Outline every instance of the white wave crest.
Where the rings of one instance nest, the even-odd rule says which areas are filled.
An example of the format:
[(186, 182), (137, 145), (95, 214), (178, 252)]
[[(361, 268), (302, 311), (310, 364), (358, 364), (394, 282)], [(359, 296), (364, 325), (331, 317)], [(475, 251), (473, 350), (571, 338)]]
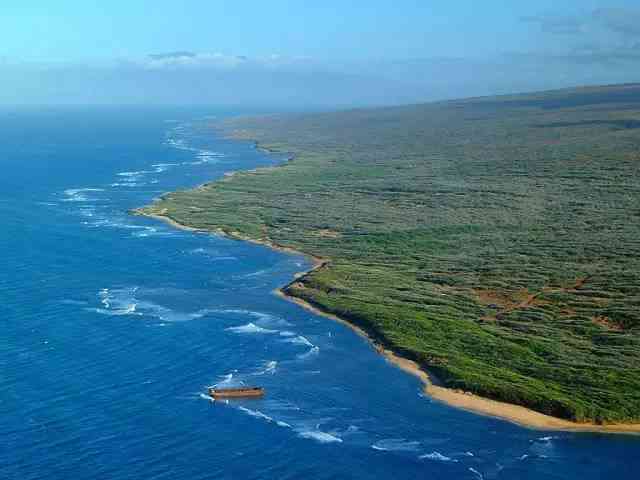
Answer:
[(177, 163), (158, 163), (156, 164), (152, 164), (151, 166), (155, 168), (165, 168), (173, 166), (178, 166), (181, 164)]
[(420, 448), (420, 443), (416, 441), (407, 441), (404, 439), (385, 439), (377, 442), (372, 445), (371, 448), (381, 451), (416, 451)]
[(202, 255), (206, 256), (209, 260), (214, 261), (238, 261), (238, 257), (226, 255), (221, 255), (215, 250), (211, 250), (200, 247), (200, 248), (193, 249), (185, 252), (186, 253), (194, 255)]
[(269, 272), (269, 269), (264, 269), (254, 272), (250, 273), (243, 276), (243, 278), (249, 278), (261, 276)]
[(275, 374), (278, 365), (278, 361), (267, 361), (269, 362), (265, 362), (264, 366), (256, 372), (253, 374), (256, 375)]
[(484, 476), (478, 471), (472, 467), (471, 468), (470, 466), (468, 470), (474, 474), (478, 479), (479, 480), (484, 480)]
[(440, 453), (441, 452), (434, 451), (434, 452), (419, 456), (420, 459), (426, 459), (435, 461), (446, 462), (457, 462), (457, 460), (451, 458)]
[(142, 170), (140, 171), (133, 171), (121, 172), (117, 174), (118, 176), (123, 177), (129, 177), (129, 178), (142, 176), (146, 174), (153, 173), (153, 171), (146, 170)]
[(295, 336), (297, 337), (289, 338), (288, 338), (282, 341), (293, 344), (305, 346), (312, 348), (316, 346), (305, 337), (303, 336)]
[(140, 316), (144, 315), (157, 318), (164, 321), (171, 322), (178, 322), (191, 320), (200, 318), (207, 314), (208, 310), (203, 310), (191, 313), (185, 312), (175, 311), (168, 307), (153, 302), (139, 298), (143, 292), (141, 293), (137, 286), (132, 288), (112, 289), (104, 288), (98, 292), (98, 297), (103, 308), (92, 308), (87, 310), (106, 315), (135, 315)]
[(124, 187), (129, 188), (146, 186), (146, 184), (145, 183), (131, 182), (124, 182), (126, 183), (119, 182), (115, 182), (110, 184), (111, 187)]
[(69, 202), (86, 202), (93, 200), (88, 197), (87, 193), (94, 192), (100, 192), (105, 190), (98, 188), (79, 188), (75, 189), (68, 189), (64, 191), (66, 198), (62, 201)]
[(314, 346), (311, 348), (306, 352), (297, 356), (297, 358), (302, 360), (310, 358), (318, 355), (320, 351), (319, 347), (318, 346)]
[(229, 327), (224, 330), (240, 334), (268, 334), (277, 333), (277, 330), (266, 329), (255, 324), (250, 322), (249, 324), (233, 327)]
[(302, 438), (315, 440), (321, 443), (342, 443), (343, 441), (342, 439), (329, 433), (318, 430), (303, 430), (298, 432), (298, 435)]

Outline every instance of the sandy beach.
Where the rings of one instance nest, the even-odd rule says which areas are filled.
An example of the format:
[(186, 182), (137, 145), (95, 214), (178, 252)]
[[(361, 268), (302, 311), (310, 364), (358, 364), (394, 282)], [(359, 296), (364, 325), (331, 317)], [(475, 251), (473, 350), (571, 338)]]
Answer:
[(543, 430), (640, 434), (640, 424), (621, 424), (599, 425), (587, 423), (581, 424), (546, 415), (524, 407), (481, 397), (468, 392), (453, 390), (437, 385), (432, 376), (415, 362), (400, 356), (394, 352), (376, 343), (365, 330), (345, 320), (321, 310), (301, 299), (286, 294), (281, 288), (274, 292), (279, 296), (304, 308), (314, 313), (344, 324), (369, 341), (374, 349), (383, 356), (391, 363), (402, 370), (420, 379), (424, 385), (424, 391), (430, 397), (451, 406), (484, 415), (506, 420), (527, 428)]

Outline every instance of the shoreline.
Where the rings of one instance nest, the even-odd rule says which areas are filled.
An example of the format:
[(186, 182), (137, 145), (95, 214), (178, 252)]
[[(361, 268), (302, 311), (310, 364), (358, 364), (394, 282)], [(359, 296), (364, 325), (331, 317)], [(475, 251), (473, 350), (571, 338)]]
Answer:
[(429, 397), (446, 405), (481, 415), (508, 421), (529, 429), (544, 431), (555, 431), (597, 433), (640, 434), (640, 424), (618, 424), (600, 425), (587, 423), (581, 424), (543, 414), (534, 410), (521, 406), (498, 401), (483, 397), (467, 392), (451, 389), (438, 385), (436, 379), (416, 362), (401, 356), (376, 342), (364, 329), (346, 320), (318, 308), (304, 300), (290, 295), (282, 290), (287, 286), (277, 289), (274, 293), (279, 297), (296, 304), (313, 313), (338, 322), (348, 327), (369, 342), (372, 347), (390, 363), (407, 373), (416, 377), (422, 382), (424, 393)]
[(267, 247), (279, 251), (290, 254), (303, 256), (310, 259), (313, 264), (311, 269), (294, 274), (294, 280), (316, 269), (329, 264), (328, 260), (309, 254), (301, 252), (290, 247), (283, 246), (270, 241), (258, 240), (244, 235), (238, 232), (225, 230), (220, 228), (212, 230), (192, 227), (182, 224), (167, 216), (162, 214), (154, 214), (145, 212), (140, 208), (130, 210), (131, 214), (155, 219), (166, 223), (175, 228), (196, 233), (213, 234), (239, 241), (243, 241)]
[(422, 383), (425, 394), (432, 399), (450, 406), (477, 414), (508, 421), (525, 428), (544, 431), (556, 431), (594, 433), (640, 434), (640, 424), (608, 424), (602, 425), (587, 423), (577, 423), (544, 414), (522, 406), (494, 400), (466, 392), (447, 388), (437, 384), (437, 380), (415, 361), (403, 357), (376, 342), (366, 330), (346, 320), (319, 308), (300, 298), (288, 294), (283, 290), (301, 277), (328, 264), (328, 260), (268, 241), (254, 239), (236, 232), (228, 232), (222, 229), (209, 230), (191, 227), (180, 223), (165, 215), (147, 213), (140, 209), (134, 209), (131, 213), (162, 221), (178, 229), (199, 233), (214, 234), (240, 241), (244, 241), (268, 247), (285, 253), (304, 256), (312, 260), (313, 266), (305, 271), (296, 273), (290, 283), (273, 291), (276, 296), (293, 303), (313, 313), (343, 324), (369, 342), (372, 347), (390, 363), (405, 372), (418, 378)]

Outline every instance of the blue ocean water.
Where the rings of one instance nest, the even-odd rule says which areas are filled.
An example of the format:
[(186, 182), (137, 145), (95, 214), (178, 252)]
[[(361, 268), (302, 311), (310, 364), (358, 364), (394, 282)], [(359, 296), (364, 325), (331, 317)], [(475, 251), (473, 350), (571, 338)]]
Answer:
[[(280, 159), (267, 157), (248, 143), (223, 140), (207, 127), (207, 119), (234, 113), (202, 110), (63, 109), (43, 111), (5, 111), (0, 113), (0, 326), (0, 478), (7, 479), (317, 479), (421, 478), (438, 479), (636, 479), (640, 470), (640, 437), (539, 432), (444, 406), (423, 396), (418, 380), (391, 366), (350, 329), (273, 296), (270, 292), (309, 265), (306, 259), (215, 236), (179, 231), (154, 220), (127, 215), (128, 209), (144, 205), (164, 192), (194, 186), (234, 170), (270, 165)], [(262, 384), (269, 394), (260, 401), (211, 402), (204, 393), (211, 384), (237, 385)]]

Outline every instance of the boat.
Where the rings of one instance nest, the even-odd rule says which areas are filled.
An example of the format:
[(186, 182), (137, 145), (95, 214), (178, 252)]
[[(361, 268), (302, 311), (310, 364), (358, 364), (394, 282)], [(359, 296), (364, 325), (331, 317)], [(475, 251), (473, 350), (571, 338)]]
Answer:
[(264, 396), (264, 389), (261, 387), (250, 387), (228, 388), (220, 388), (210, 387), (208, 390), (209, 395), (214, 399), (235, 398), (253, 398), (260, 397)]

